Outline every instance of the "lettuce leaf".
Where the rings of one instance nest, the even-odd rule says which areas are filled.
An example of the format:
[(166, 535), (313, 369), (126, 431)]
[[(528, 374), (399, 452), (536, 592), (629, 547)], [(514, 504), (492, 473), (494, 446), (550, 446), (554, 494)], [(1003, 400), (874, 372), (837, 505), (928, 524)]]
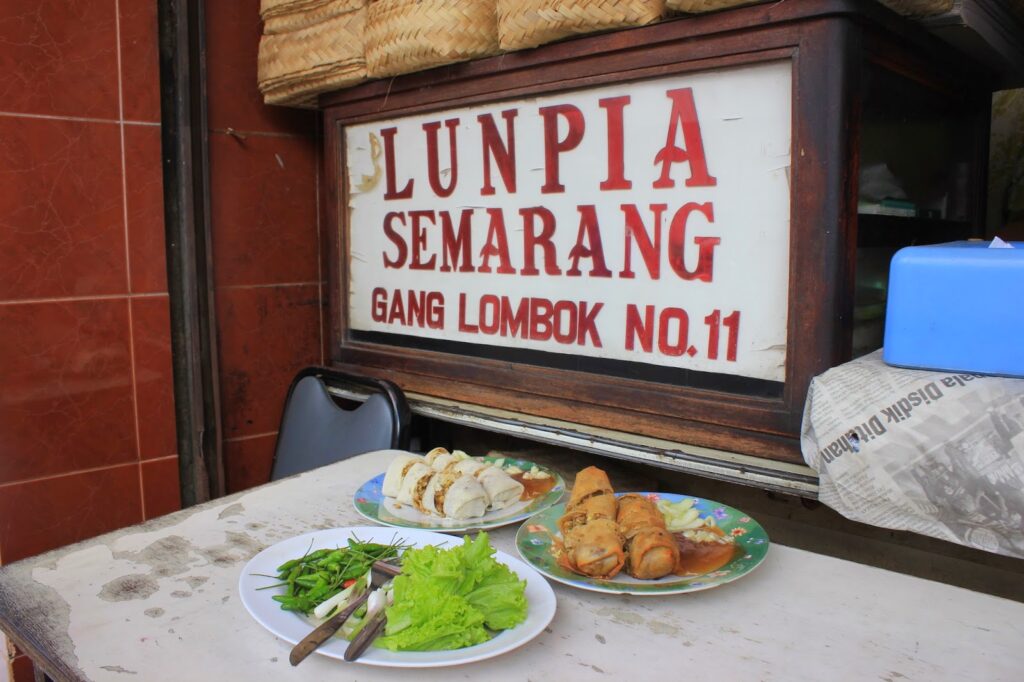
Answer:
[(524, 621), (527, 614), (524, 583), (510, 569), (493, 558), (494, 550), (486, 533), (481, 532), (472, 541), (467, 535), (461, 545), (447, 549), (441, 549), (431, 546), (406, 551), (403, 557), (403, 573), (394, 579), (394, 603), (387, 608), (387, 622), (384, 635), (376, 640), (375, 645), (392, 650), (436, 650), (460, 648), (481, 643), (491, 638), (490, 631), (508, 629)]

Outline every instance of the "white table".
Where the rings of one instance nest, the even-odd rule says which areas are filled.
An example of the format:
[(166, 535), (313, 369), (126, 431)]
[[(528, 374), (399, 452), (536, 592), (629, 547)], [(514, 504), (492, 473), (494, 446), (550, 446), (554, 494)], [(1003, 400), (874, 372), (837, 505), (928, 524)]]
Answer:
[[(391, 680), (403, 678), (426, 682), (457, 679), (554, 681), (652, 678), (656, 671), (667, 679), (760, 680), (1018, 681), (1024, 678), (1024, 604), (777, 545), (756, 572), (718, 589), (668, 597), (638, 597), (597, 594), (554, 584), (558, 607), (549, 629), (522, 648), (488, 661), (448, 669), (398, 670), (349, 664), (315, 655), (295, 669), (288, 664), (290, 645), (267, 632), (248, 615), (237, 594), (238, 575), (248, 559), (265, 546), (312, 529), (369, 524), (352, 508), (353, 491), (383, 468), (388, 458), (372, 453), (0, 568), (0, 626), (55, 678), (126, 681), (133, 680)], [(514, 554), (515, 526), (491, 532), (496, 548)]]

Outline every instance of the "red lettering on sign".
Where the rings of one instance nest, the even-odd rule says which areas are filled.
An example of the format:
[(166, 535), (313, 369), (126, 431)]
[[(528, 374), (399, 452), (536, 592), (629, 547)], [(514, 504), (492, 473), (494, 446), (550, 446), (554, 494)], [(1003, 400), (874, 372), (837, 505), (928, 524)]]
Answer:
[(553, 309), (551, 302), (547, 299), (539, 298), (530, 298), (530, 339), (535, 340), (545, 341), (550, 339), (552, 335), (552, 322), (551, 318)]
[(403, 325), (405, 324), (405, 319), (404, 308), (401, 297), (396, 290), (396, 295), (392, 298), (387, 321), (388, 324), (392, 324), (399, 323)]
[(599, 106), (606, 110), (607, 128), (607, 138), (608, 174), (607, 179), (601, 182), (600, 187), (601, 191), (630, 189), (633, 183), (624, 177), (624, 139), (623, 108), (632, 101), (629, 95), (616, 97), (599, 99)]
[[(688, 314), (680, 308), (670, 307), (661, 311), (659, 318), (658, 349), (662, 354), (670, 356), (680, 356), (688, 350)], [(677, 328), (674, 340), (670, 338), (670, 325), (673, 321), (677, 323)]]
[(596, 325), (596, 317), (603, 308), (604, 303), (598, 303), (588, 312), (586, 302), (580, 302), (580, 319), (578, 327), (579, 331), (577, 341), (578, 345), (585, 345), (587, 337), (590, 337), (592, 345), (598, 348), (602, 347), (602, 343)]
[(464, 292), (459, 295), (459, 312), (458, 329), (460, 332), (471, 333), (478, 333), (478, 327), (466, 321), (466, 300), (467, 296)]
[[(541, 247), (543, 255), (545, 274), (552, 275), (560, 275), (561, 271), (557, 264), (557, 255), (555, 247), (552, 241), (555, 231), (555, 218), (551, 211), (543, 207), (521, 208), (519, 212), (523, 219), (524, 227), (524, 267), (519, 271), (521, 275), (534, 276), (539, 274), (535, 261), (535, 247)], [(543, 225), (541, 232), (536, 234), (534, 217), (539, 217)]]
[[(407, 316), (403, 324), (407, 326), (417, 326), (421, 328), (425, 326), (434, 329), (443, 329), (444, 323), (444, 302), (443, 295), (439, 292), (410, 291), (407, 294)], [(397, 289), (394, 295), (397, 300), (401, 296)]]
[(626, 328), (625, 349), (634, 351), (635, 341), (639, 343), (643, 351), (649, 353), (653, 351), (654, 313), (654, 305), (645, 306), (642, 320), (637, 305), (628, 304), (626, 310)]
[(669, 263), (678, 276), (685, 280), (712, 281), (714, 249), (721, 241), (719, 237), (695, 237), (693, 241), (698, 245), (698, 255), (697, 266), (692, 270), (687, 269), (685, 263), (685, 242), (687, 223), (691, 214), (696, 211), (705, 216), (709, 223), (714, 223), (713, 206), (711, 202), (700, 204), (690, 202), (681, 207), (674, 215), (670, 226), (668, 251)]
[(410, 178), (402, 190), (397, 190), (395, 148), (394, 138), (398, 128), (393, 127), (380, 130), (384, 145), (386, 188), (384, 200), (406, 199), (412, 197), (414, 180)]
[(494, 335), (498, 333), (500, 325), (500, 302), (496, 295), (488, 294), (481, 297), (479, 307), (479, 329), (482, 334)]
[[(579, 262), (583, 257), (592, 259), (592, 265), (588, 274), (593, 277), (610, 277), (612, 273), (606, 266), (603, 248), (595, 205), (581, 205), (576, 208), (580, 214), (580, 222), (576, 242), (569, 254), (571, 265), (570, 269), (566, 272), (567, 276), (581, 276)], [(587, 243), (583, 243), (585, 238)]]
[(723, 320), (723, 324), (729, 331), (727, 343), (726, 360), (731, 362), (735, 362), (737, 358), (738, 342), (740, 315), (740, 311), (735, 311)]
[(528, 331), (529, 319), (529, 305), (526, 299), (520, 299), (519, 303), (514, 312), (512, 310), (512, 305), (510, 299), (506, 296), (501, 296), (501, 327), (500, 332), (501, 336), (506, 337), (526, 336)]
[(566, 345), (574, 344), (583, 345), (589, 342), (596, 347), (603, 347), (597, 328), (596, 319), (605, 304), (599, 302), (591, 307), (588, 303), (565, 300), (552, 301), (545, 298), (521, 298), (514, 304), (508, 297), (485, 294), (478, 300), (476, 324), (468, 320), (467, 293), (459, 296), (459, 331), (472, 334), (499, 335), (503, 337), (515, 337), (538, 341), (553, 341)]
[[(666, 96), (673, 100), (665, 146), (655, 155), (655, 165), (661, 164), (661, 175), (653, 184), (654, 188), (675, 188), (675, 182), (670, 176), (672, 165), (676, 163), (689, 163), (690, 177), (684, 182), (687, 187), (703, 186), (708, 187), (717, 185), (717, 180), (709, 174), (706, 161), (699, 121), (691, 87), (666, 91)], [(676, 147), (676, 132), (681, 128), (685, 148)]]
[(577, 317), (576, 319), (577, 308), (574, 302), (560, 300), (554, 304), (552, 319), (553, 339), (558, 343), (567, 345), (575, 343), (577, 339)]
[(371, 319), (376, 322), (384, 322), (386, 315), (386, 308), (387, 292), (381, 287), (375, 287), (371, 293)]
[(432, 189), (438, 197), (447, 197), (451, 195), (456, 187), (458, 176), (457, 142), (456, 129), (460, 122), (458, 118), (445, 120), (444, 125), (448, 128), (449, 136), (449, 181), (447, 186), (442, 185), (438, 146), (438, 132), (441, 122), (429, 122), (421, 125), (426, 134), (428, 170), (428, 178)]
[(398, 255), (393, 259), (389, 259), (386, 251), (382, 255), (385, 268), (399, 268), (404, 265), (407, 255), (407, 247), (405, 242), (392, 225), (393, 221), (398, 220), (404, 227), (405, 223), (405, 214), (400, 212), (390, 212), (384, 217), (383, 228), (385, 234), (388, 238), (398, 249)]
[(471, 221), (474, 209), (464, 209), (461, 213), (457, 235), (454, 229), (452, 218), (448, 211), (442, 211), (440, 214), (442, 226), (442, 265), (439, 269), (443, 272), (449, 272), (455, 269), (459, 272), (473, 272), (475, 269), (472, 263), (471, 230)]
[(490, 222), (486, 242), (480, 253), (481, 263), (478, 270), (485, 273), (491, 272), (489, 261), (491, 257), (497, 256), (500, 264), (497, 270), (497, 274), (514, 274), (515, 270), (511, 265), (507, 237), (502, 210), (497, 208), (491, 208), (486, 210), (490, 217)]
[(491, 157), (496, 164), (507, 192), (513, 195), (516, 191), (515, 130), (514, 121), (518, 113), (517, 108), (502, 111), (501, 116), (505, 119), (506, 135), (506, 142), (502, 142), (492, 115), (488, 114), (479, 115), (477, 119), (481, 127), (483, 159), (483, 185), (480, 194), (484, 196), (494, 195), (496, 191), (491, 181)]
[(421, 224), (421, 220), (428, 221), (432, 226), (435, 221), (435, 211), (409, 211), (412, 232), (411, 237), (411, 256), (409, 268), (415, 270), (431, 270), (435, 268), (436, 256), (432, 254), (427, 262), (421, 261), (422, 250), (426, 247), (427, 239), (426, 231)]
[[(565, 188), (560, 182), (559, 171), (559, 162), (560, 154), (576, 148), (582, 140), (585, 129), (585, 122), (582, 112), (576, 106), (567, 104), (539, 108), (539, 112), (543, 118), (545, 157), (545, 183), (541, 189), (541, 193), (559, 193), (564, 192)], [(558, 130), (559, 126), (558, 121), (560, 117), (564, 118), (569, 126), (564, 139), (559, 139)]]
[(632, 246), (634, 239), (646, 266), (649, 275), (652, 280), (660, 280), (661, 244), (661, 234), (662, 214), (667, 208), (667, 204), (651, 204), (650, 208), (653, 214), (653, 239), (648, 233), (636, 206), (631, 204), (624, 204), (620, 207), (624, 214), (624, 246), (623, 267), (619, 274), (621, 278), (631, 279), (636, 278), (631, 265), (632, 259)]

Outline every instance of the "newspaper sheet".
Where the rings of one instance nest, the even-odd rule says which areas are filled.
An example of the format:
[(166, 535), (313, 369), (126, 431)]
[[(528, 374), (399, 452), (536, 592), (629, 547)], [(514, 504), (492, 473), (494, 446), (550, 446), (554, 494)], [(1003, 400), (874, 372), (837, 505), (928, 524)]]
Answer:
[(1009, 556), (1024, 556), (1024, 380), (956, 373), (902, 369), (885, 365), (878, 351), (828, 371), (812, 381), (803, 418), (801, 443), (804, 460), (820, 473), (820, 500), (852, 520), (893, 529), (906, 530)]

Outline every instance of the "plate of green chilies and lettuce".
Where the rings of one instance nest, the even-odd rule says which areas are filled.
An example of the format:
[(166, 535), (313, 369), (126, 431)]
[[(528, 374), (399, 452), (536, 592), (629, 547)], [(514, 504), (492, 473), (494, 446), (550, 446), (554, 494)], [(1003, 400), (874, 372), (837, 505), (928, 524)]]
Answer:
[[(356, 662), (369, 665), (396, 667), (435, 667), (461, 664), (493, 657), (523, 645), (541, 633), (555, 615), (555, 595), (546, 580), (525, 562), (492, 548), (486, 533), (461, 538), (423, 530), (374, 527), (350, 527), (315, 531), (279, 542), (254, 556), (242, 571), (239, 582), (240, 597), (252, 617), (271, 633), (294, 645), (317, 625), (365, 589), (369, 567), (376, 559), (400, 565), (403, 573), (383, 590), (391, 593), (391, 603), (384, 608), (388, 619), (383, 633)], [(342, 659), (349, 641), (372, 616), (361, 608), (337, 636), (316, 650), (321, 655)], [(322, 618), (314, 615), (319, 605)]]

